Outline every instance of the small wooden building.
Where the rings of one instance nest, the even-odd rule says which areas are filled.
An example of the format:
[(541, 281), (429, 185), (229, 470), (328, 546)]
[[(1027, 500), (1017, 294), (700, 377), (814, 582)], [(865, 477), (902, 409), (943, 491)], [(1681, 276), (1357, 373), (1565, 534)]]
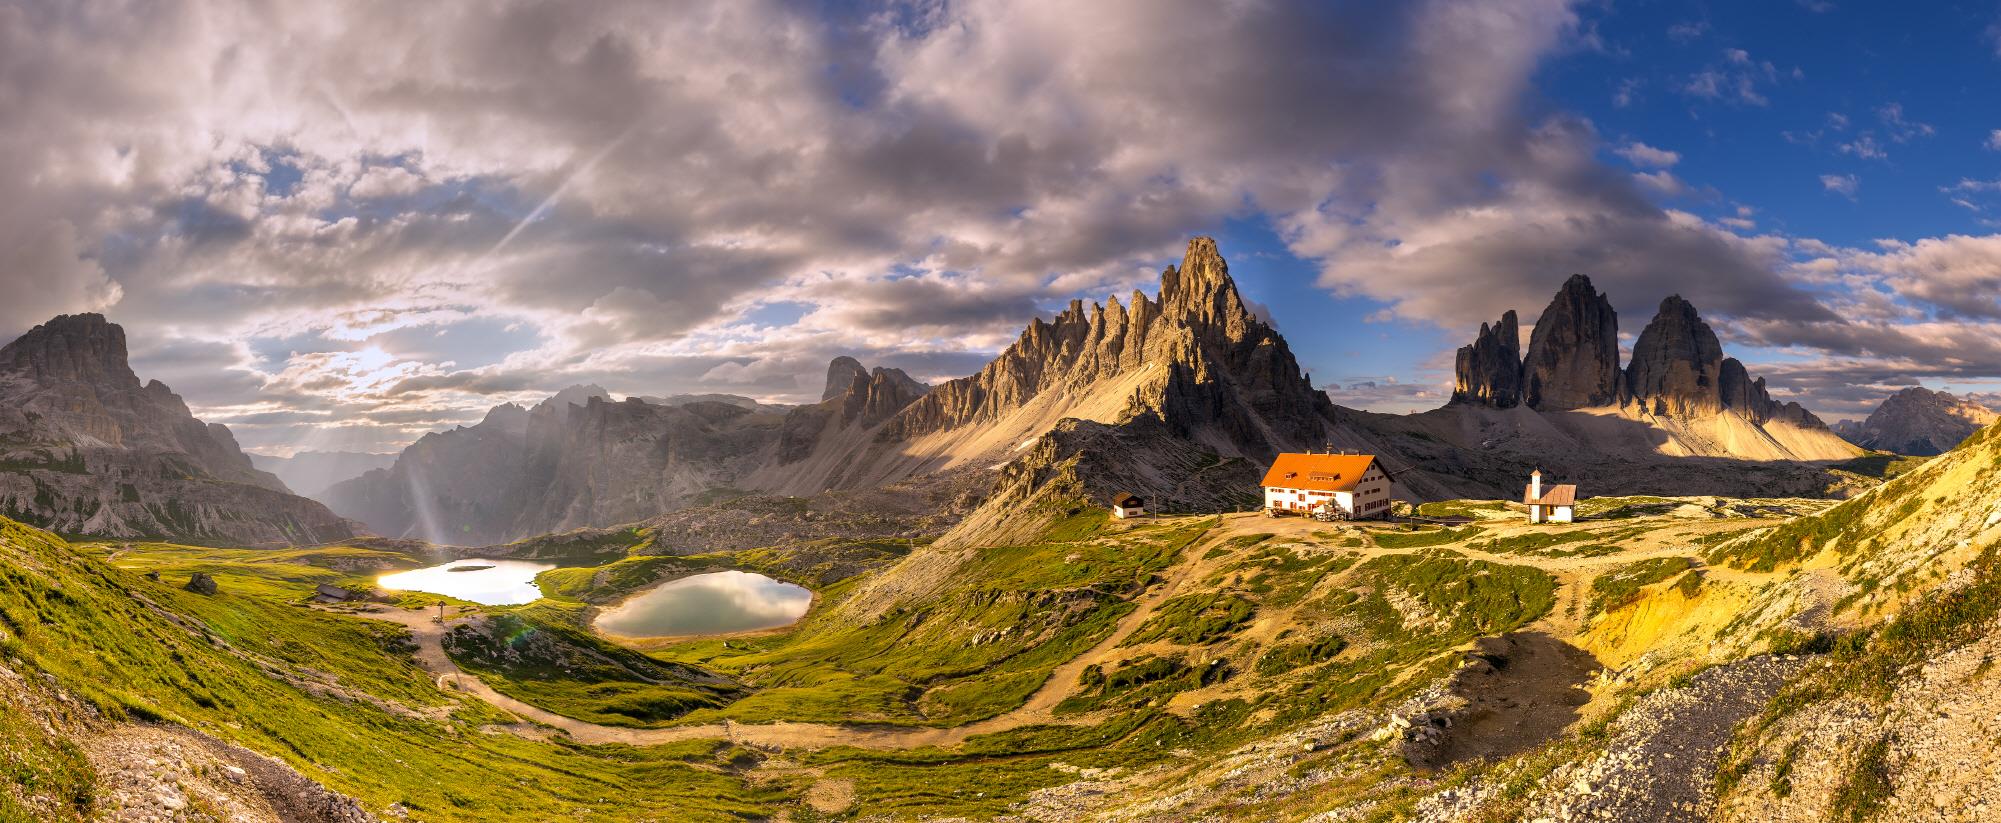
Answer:
[(1144, 499), (1140, 496), (1125, 492), (1121, 492), (1113, 497), (1112, 516), (1118, 519), (1125, 519), (1144, 516), (1146, 512)]
[(1575, 520), (1576, 495), (1577, 489), (1575, 484), (1556, 485), (1545, 488), (1542, 482), (1542, 474), (1539, 469), (1532, 473), (1530, 483), (1525, 489), (1523, 502), (1528, 507), (1529, 521), (1534, 524), (1549, 523), (1569, 523)]

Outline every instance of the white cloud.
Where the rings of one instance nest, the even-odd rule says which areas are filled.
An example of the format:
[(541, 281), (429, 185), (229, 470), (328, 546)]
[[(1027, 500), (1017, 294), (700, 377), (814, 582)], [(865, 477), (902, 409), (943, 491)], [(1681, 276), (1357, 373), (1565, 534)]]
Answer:
[[(1618, 299), (1643, 307), (1674, 289), (1725, 315), (1807, 322), (1825, 312), (1783, 274), (1789, 239), (1751, 233), (1747, 213), (1710, 222), (1654, 204), (1656, 192), (1683, 192), (1675, 153), (1636, 142), (1609, 148), (1589, 122), (1530, 104), (1530, 83), (1549, 54), (1592, 41), (1567, 0), (1432, 0), (1382, 7), (1149, 0), (932, 4), (826, 21), (824, 5), (751, 0), (674, 3), (274, 3), (192, 0), (0, 18), (0, 88), (0, 326), (22, 327), (57, 312), (101, 308), (128, 325), (142, 361), (175, 377), (196, 407), (242, 421), (246, 444), (282, 446), (311, 438), (376, 447), (574, 382), (596, 381), (623, 395), (700, 390), (705, 378), (769, 400), (804, 399), (828, 355), (851, 352), (929, 378), (967, 372), (1052, 301), (1127, 291), (1150, 280), (1193, 231), (1268, 216), (1291, 251), (1315, 263), (1327, 288), (1384, 300), (1392, 317), (1465, 327), (1507, 308), (1534, 310), (1570, 271), (1587, 271)], [(1785, 73), (1735, 50), (1680, 86), (1695, 96), (1760, 106)], [(1629, 105), (1642, 85), (1629, 79), (1617, 93)], [(1485, 287), (1466, 300), (1469, 272)]]
[(1861, 159), (1882, 159), (1887, 158), (1887, 154), (1871, 134), (1866, 133), (1859, 136), (1856, 140), (1840, 144), (1837, 148), (1841, 153), (1853, 155)]
[(1859, 180), (1855, 174), (1844, 175), (1824, 174), (1819, 178), (1824, 190), (1842, 195), (1852, 199), (1856, 196), (1859, 186)]
[(1629, 142), (1614, 150), (1614, 152), (1636, 166), (1660, 169), (1665, 169), (1676, 165), (1681, 158), (1677, 152), (1658, 148), (1639, 142)]
[(1650, 172), (1638, 172), (1633, 174), (1633, 178), (1644, 186), (1664, 195), (1677, 196), (1687, 192), (1687, 187), (1682, 181), (1666, 170)]
[(1989, 133), (1983, 145), (1987, 149), (1992, 150), (2001, 151), (2001, 129), (1995, 129)]
[(1667, 29), (1667, 35), (1669, 39), (1682, 44), (1686, 44), (1701, 38), (1709, 32), (1711, 28), (1710, 23), (1706, 20), (1676, 22)]

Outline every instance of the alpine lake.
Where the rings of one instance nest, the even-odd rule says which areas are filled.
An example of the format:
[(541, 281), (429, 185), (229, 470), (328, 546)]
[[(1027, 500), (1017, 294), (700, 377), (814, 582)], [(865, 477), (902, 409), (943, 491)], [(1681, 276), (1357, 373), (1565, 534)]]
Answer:
[[(692, 575), (660, 583), (600, 612), (592, 627), (601, 634), (631, 640), (718, 635), (781, 628), (801, 619), (814, 602), (810, 589), (751, 572), (727, 570)], [(535, 581), (538, 574), (558, 567), (554, 564), (516, 560), (470, 558), (379, 577), (378, 583), (383, 589), (437, 594), (491, 606), (522, 605), (544, 596)]]

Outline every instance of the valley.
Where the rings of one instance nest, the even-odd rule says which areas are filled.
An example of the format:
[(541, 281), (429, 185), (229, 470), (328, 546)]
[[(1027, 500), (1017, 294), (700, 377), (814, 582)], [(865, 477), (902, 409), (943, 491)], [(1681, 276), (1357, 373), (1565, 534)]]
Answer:
[[(1440, 408), (1400, 416), (1344, 409), (1311, 384), (1279, 334), (1244, 302), (1213, 240), (1196, 237), (1158, 291), (1032, 319), (1013, 344), (973, 375), (929, 386), (895, 370), (835, 359), (820, 404), (780, 407), (725, 395), (614, 397), (588, 384), (419, 439), (391, 462), (302, 498), (128, 366), (120, 327), (94, 316), (58, 318), (6, 348), (0, 384), (25, 407), (8, 482), (37, 490), (0, 529), (0, 676), (16, 687), (0, 694), (0, 820), (556, 820), (1560, 820), (1850, 814), (1856, 804), (1907, 802), (1899, 789), (1984, 799), (1978, 789), (1889, 764), (1960, 750), (1907, 712), (2001, 685), (1957, 650), (1987, 643), (2001, 514), (2001, 427), (1979, 430), (1936, 459), (1862, 450), (1749, 375), (1687, 301), (1668, 296), (1623, 363), (1611, 302), (1581, 274), (1565, 282), (1522, 349), (1512, 311), (1460, 352), (1455, 398)], [(1331, 519), (1266, 515), (1260, 478), (1280, 453), (1355, 451), (1375, 499)], [(1530, 523), (1522, 481), (1533, 469), (1570, 488), (1557, 522)], [(1335, 470), (1290, 482), (1334, 495)], [(1944, 654), (1950, 670), (1912, 668)]]
[[(1694, 669), (1712, 637), (1690, 645), (1689, 629), (1748, 617), (1746, 606), (1786, 586), (1793, 574), (1711, 563), (1715, 548), (1826, 508), (1821, 500), (1597, 499), (1583, 522), (1554, 531), (1532, 530), (1500, 502), (1446, 502), (1424, 508), (1443, 524), (1349, 525), (1241, 514), (1120, 523), (1086, 510), (1026, 547), (884, 551), (857, 574), (828, 582), (782, 570), (812, 567), (810, 545), (669, 557), (639, 554), (544, 572), (545, 599), (519, 606), (449, 605), (440, 624), (435, 596), (403, 592), (393, 604), (308, 606), (319, 583), (365, 588), (374, 574), (425, 565), (428, 558), (363, 546), (277, 552), (109, 542), (73, 546), (15, 531), (10, 560), (95, 591), (102, 630), (148, 638), (108, 647), (143, 656), (161, 647), (205, 663), (176, 678), (137, 677), (115, 692), (81, 695), (99, 717), (81, 724), (99, 735), (138, 734), (134, 721), (169, 720), (235, 744), (278, 749), (294, 767), (380, 813), (394, 806), (419, 819), (483, 819), (500, 813), (644, 820), (649, 803), (566, 807), (572, 783), (607, 785), (636, 768), (668, 786), (730, 785), (713, 800), (660, 795), (682, 818), (815, 817), (837, 796), (876, 814), (1060, 819), (1169, 801), (1186, 781), (1302, 733), (1317, 741), (1277, 756), (1312, 780), (1279, 799), (1204, 793), (1198, 807), (1279, 818), (1300, 801), (1408, 809), (1433, 789), (1486, 770), (1457, 752), (1506, 757), (1560, 742), (1567, 728), (1616, 713), (1623, 696)], [(637, 653), (592, 637), (586, 613), (656, 581), (724, 565), (763, 570), (813, 585), (819, 596), (807, 620), (790, 630), (650, 644)], [(493, 756), (541, 769), (569, 757), (602, 763), (552, 785), (535, 778), (495, 796), (420, 787), (368, 764), (389, 754), (412, 763), (449, 755), (476, 769), (500, 768)], [(271, 678), (302, 708), (330, 699), (346, 707), (301, 726), (241, 723), (236, 678)], [(98, 654), (47, 642), (22, 610), (56, 607), (33, 586), (10, 586), (4, 613), (34, 641), (20, 659), (57, 672)], [(1458, 699), (1482, 715), (1423, 755), (1393, 732), (1399, 719), (1451, 712)], [(504, 621), (516, 659), (481, 653), (463, 642), (466, 631)], [(215, 576), (223, 592), (208, 599), (174, 585), (197, 570)], [(1506, 673), (1499, 688), (1461, 687), (1481, 665)], [(371, 740), (365, 755), (337, 742), (364, 729)], [(1086, 789), (1110, 779), (1125, 788), (1111, 796)], [(1729, 632), (1743, 647), (1756, 646), (1747, 625)], [(422, 784), (454, 771), (425, 769)]]

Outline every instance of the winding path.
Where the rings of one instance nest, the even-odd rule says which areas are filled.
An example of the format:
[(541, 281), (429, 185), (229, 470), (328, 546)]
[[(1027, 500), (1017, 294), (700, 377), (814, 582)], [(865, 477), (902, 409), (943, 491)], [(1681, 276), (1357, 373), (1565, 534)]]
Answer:
[[(1086, 667), (1113, 658), (1120, 643), (1154, 614), (1160, 604), (1179, 593), (1189, 580), (1198, 580), (1235, 554), (1205, 558), (1206, 550), (1232, 532), (1220, 529), (1182, 549), (1184, 559), (1173, 567), (1168, 578), (1141, 596), (1135, 609), (1120, 620), (1112, 633), (1088, 650), (1056, 668), (1021, 707), (991, 718), (959, 726), (938, 728), (799, 722), (748, 724), (727, 721), (649, 729), (608, 726), (567, 717), (502, 694), (475, 675), (460, 670), (444, 650), (442, 640), (456, 614), (442, 622), (428, 610), (416, 611), (379, 607), (374, 610), (343, 614), (396, 623), (409, 629), (418, 646), (415, 662), (438, 679), (439, 687), (468, 694), (534, 724), (560, 730), (580, 743), (649, 746), (692, 740), (727, 739), (748, 744), (795, 748), (846, 746), (877, 749), (905, 749), (932, 746), (956, 746), (971, 737), (1035, 725), (1087, 725), (1104, 719), (1096, 713), (1057, 717), (1053, 709), (1076, 690), (1079, 677)], [(525, 736), (535, 733), (527, 726), (510, 727)]]
[[(1236, 535), (1260, 531), (1274, 531), (1281, 540), (1306, 538), (1326, 525), (1310, 521), (1269, 520), (1254, 516), (1228, 517), (1204, 538), (1190, 543), (1165, 580), (1140, 596), (1135, 609), (1119, 621), (1112, 633), (1088, 650), (1056, 668), (1021, 707), (985, 720), (947, 728), (800, 722), (745, 724), (728, 721), (648, 729), (606, 726), (561, 715), (502, 694), (476, 676), (460, 670), (445, 651), (441, 640), (452, 623), (428, 612), (385, 608), (345, 614), (396, 623), (409, 629), (417, 644), (416, 663), (439, 680), (439, 687), (468, 694), (529, 722), (507, 728), (525, 736), (536, 736), (537, 726), (558, 729), (580, 743), (646, 746), (694, 740), (727, 739), (748, 744), (789, 748), (848, 746), (876, 749), (900, 749), (958, 745), (971, 737), (1035, 725), (1086, 725), (1104, 719), (1099, 713), (1057, 717), (1053, 708), (1076, 691), (1080, 674), (1086, 667), (1124, 657), (1119, 645), (1169, 599), (1243, 553), (1229, 551), (1210, 558), (1209, 549)], [(1449, 547), (1467, 557), (1500, 563), (1536, 566), (1557, 574), (1574, 596), (1590, 576), (1577, 573), (1658, 556), (1689, 555), (1688, 549), (1657, 544), (1610, 556), (1555, 558), (1494, 554), (1464, 546)], [(1410, 554), (1425, 550), (1370, 548), (1361, 551), (1368, 556)], [(1580, 627), (1554, 612), (1543, 619), (1570, 631)], [(1705, 571), (1735, 579), (1754, 576), (1742, 572), (1704, 567)]]

